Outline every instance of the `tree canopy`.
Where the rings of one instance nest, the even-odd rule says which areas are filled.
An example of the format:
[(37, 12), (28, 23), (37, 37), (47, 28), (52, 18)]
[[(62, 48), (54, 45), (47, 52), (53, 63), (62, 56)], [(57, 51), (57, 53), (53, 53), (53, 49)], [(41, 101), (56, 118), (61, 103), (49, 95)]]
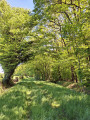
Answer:
[[(5, 81), (7, 77), (8, 79), (9, 80), (14, 71), (18, 64), (28, 61), (35, 55), (36, 56), (30, 64), (24, 65), (27, 66), (27, 70), (33, 69), (33, 73), (35, 77), (43, 80), (47, 80), (49, 79), (52, 81), (71, 79), (72, 81), (76, 80), (76, 82), (81, 81), (81, 84), (85, 79), (85, 81), (89, 81), (90, 54), (89, 33), (90, 29), (88, 28), (90, 27), (89, 22), (89, 1), (83, 0), (49, 0), (33, 0), (35, 7), (33, 11), (33, 14), (29, 11), (25, 9), (21, 8), (12, 8), (8, 5), (6, 1), (2, 0), (0, 2), (0, 49), (1, 47), (0, 54), (0, 62), (4, 70), (5, 76)], [(32, 67), (28, 69), (28, 66)], [(38, 41), (34, 44), (35, 42), (33, 41)]]
[(9, 82), (9, 80), (14, 71), (17, 66), (18, 65), (23, 62), (27, 61), (31, 56), (32, 58), (34, 53), (31, 47), (34, 41), (29, 39), (30, 33), (32, 29), (30, 26), (30, 22), (32, 18), (31, 19), (30, 11), (26, 9), (20, 8), (13, 8), (9, 6), (5, 0), (1, 0), (3, 1), (0, 1), (0, 62), (4, 71), (5, 77), (5, 81), (2, 82), (5, 82), (7, 78)]

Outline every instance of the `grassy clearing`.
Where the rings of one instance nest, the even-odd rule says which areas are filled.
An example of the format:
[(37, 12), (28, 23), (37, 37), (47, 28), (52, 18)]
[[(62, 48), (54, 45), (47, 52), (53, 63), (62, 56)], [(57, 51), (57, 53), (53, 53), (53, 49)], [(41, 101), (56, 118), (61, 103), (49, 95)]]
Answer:
[(90, 120), (90, 96), (76, 92), (73, 90), (69, 90), (69, 89), (56, 84), (47, 82), (35, 81), (29, 78), (28, 78), (19, 83), (15, 86), (1, 95), (0, 98), (0, 120)]

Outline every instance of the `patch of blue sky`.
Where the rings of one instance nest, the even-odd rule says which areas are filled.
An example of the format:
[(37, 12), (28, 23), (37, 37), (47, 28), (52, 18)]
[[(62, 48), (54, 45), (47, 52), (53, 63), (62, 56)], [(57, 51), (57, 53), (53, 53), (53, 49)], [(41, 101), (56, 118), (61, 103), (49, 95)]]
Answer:
[(16, 7), (24, 8), (28, 9), (33, 10), (34, 8), (33, 0), (6, 0), (8, 3), (9, 4), (11, 5), (9, 6)]

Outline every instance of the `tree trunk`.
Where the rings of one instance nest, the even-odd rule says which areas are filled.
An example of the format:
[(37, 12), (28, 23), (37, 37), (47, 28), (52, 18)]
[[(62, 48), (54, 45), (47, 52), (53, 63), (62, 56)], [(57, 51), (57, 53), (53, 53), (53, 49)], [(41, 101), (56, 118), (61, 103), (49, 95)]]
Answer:
[(78, 82), (76, 71), (75, 73), (75, 78), (77, 84)]
[(61, 81), (62, 79), (61, 75), (60, 66), (58, 66), (58, 80), (56, 81)]
[(16, 67), (17, 66), (13, 66), (9, 68), (5, 71), (3, 80), (2, 81), (3, 86), (8, 87), (15, 85), (14, 84), (14, 83), (11, 78), (13, 74)]
[(75, 66), (71, 65), (71, 78), (74, 83), (74, 67)]

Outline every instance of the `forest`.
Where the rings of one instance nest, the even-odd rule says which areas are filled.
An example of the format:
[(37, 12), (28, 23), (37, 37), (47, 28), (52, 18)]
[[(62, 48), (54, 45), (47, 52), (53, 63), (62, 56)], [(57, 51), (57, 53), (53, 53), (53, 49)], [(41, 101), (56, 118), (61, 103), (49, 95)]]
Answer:
[(16, 7), (11, 7), (6, 0), (0, 0), (0, 64), (5, 73), (3, 74), (0, 73), (0, 120), (90, 120), (90, 16), (90, 0), (33, 0), (34, 6), (33, 12), (27, 9)]

